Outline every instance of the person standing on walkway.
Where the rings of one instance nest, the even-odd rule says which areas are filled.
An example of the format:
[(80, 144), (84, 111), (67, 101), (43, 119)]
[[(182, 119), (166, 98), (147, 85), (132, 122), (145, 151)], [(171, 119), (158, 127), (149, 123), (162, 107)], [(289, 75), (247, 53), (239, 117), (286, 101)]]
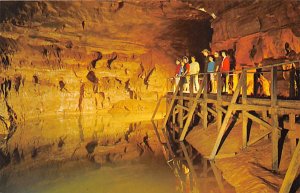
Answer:
[(201, 54), (202, 53), (204, 57), (204, 63), (203, 68), (204, 66), (203, 71), (204, 73), (207, 72), (207, 65), (209, 62), (208, 57), (210, 53), (211, 52), (207, 49), (203, 49), (205, 50), (202, 50)]
[(197, 92), (199, 89), (199, 82), (198, 75), (200, 71), (200, 66), (198, 62), (196, 60), (195, 56), (192, 56), (191, 59), (190, 69), (191, 81), (193, 81), (193, 92)]
[(178, 84), (179, 84), (180, 78), (184, 72), (184, 69), (182, 65), (181, 64), (181, 59), (177, 58), (176, 61), (176, 71), (175, 78), (174, 91), (174, 93)]
[(222, 72), (222, 77), (223, 87), (223, 91), (228, 93), (228, 84), (229, 78), (228, 74), (230, 69), (230, 60), (228, 55), (227, 57), (227, 53), (226, 51), (222, 51), (221, 53), (223, 58), (221, 65), (220, 72)]
[(210, 76), (209, 87), (208, 91), (211, 92), (215, 90), (214, 77), (214, 73), (212, 73), (216, 71), (214, 71), (215, 69), (215, 65), (214, 58), (211, 54), (209, 57), (208, 55), (208, 59), (209, 61), (207, 67), (207, 72), (211, 73), (209, 74)]
[(183, 87), (183, 91), (189, 92), (187, 91), (189, 91), (190, 75), (190, 67), (189, 60), (187, 56), (184, 56), (183, 59), (184, 71), (183, 76), (185, 77), (185, 81), (184, 81), (185, 83)]
[(216, 90), (213, 90), (213, 93), (216, 93), (217, 91), (217, 73), (220, 72), (220, 68), (222, 63), (222, 59), (218, 51), (215, 51), (214, 54), (215, 67), (214, 72), (216, 72), (214, 78), (214, 83), (215, 87), (213, 88)]

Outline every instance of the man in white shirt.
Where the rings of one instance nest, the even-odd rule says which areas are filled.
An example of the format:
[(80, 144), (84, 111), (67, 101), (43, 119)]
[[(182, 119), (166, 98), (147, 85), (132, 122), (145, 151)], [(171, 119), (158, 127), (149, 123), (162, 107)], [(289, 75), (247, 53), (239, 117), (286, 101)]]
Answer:
[(193, 83), (193, 92), (197, 92), (199, 89), (199, 84), (198, 75), (200, 70), (200, 66), (198, 62), (196, 60), (195, 56), (193, 56), (191, 57), (190, 72), (191, 77), (192, 75)]

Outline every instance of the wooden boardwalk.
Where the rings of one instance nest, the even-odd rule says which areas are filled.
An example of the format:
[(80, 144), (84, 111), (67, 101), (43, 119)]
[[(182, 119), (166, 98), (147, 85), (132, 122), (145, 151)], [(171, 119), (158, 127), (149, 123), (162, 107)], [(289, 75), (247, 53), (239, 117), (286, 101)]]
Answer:
[[(166, 115), (162, 127), (166, 146), (169, 151), (169, 157), (176, 156), (176, 149), (174, 143), (181, 143), (186, 140), (187, 133), (191, 132), (196, 125), (194, 120), (198, 119), (197, 123), (201, 123), (201, 128), (206, 129), (212, 124), (208, 118), (214, 117), (215, 123), (217, 130), (216, 139), (211, 151), (207, 157), (211, 160), (223, 157), (218, 154), (222, 148), (222, 144), (227, 140), (226, 130), (233, 124), (241, 124), (242, 129), (241, 148), (245, 148), (250, 145), (253, 144), (267, 136), (271, 136), (272, 142), (272, 169), (277, 172), (279, 165), (279, 140), (282, 130), (289, 130), (289, 136), (294, 153), (281, 188), (280, 192), (289, 192), (300, 166), (300, 143), (296, 144), (300, 137), (300, 127), (295, 120), (300, 114), (300, 100), (288, 98), (283, 98), (278, 96), (278, 74), (286, 63), (282, 63), (268, 66), (260, 67), (264, 72), (269, 73), (271, 79), (270, 88), (270, 96), (265, 98), (257, 98), (248, 96), (247, 93), (248, 84), (247, 79), (249, 73), (253, 73), (254, 68), (244, 69), (242, 71), (230, 72), (236, 74), (239, 78), (232, 95), (226, 95), (222, 93), (222, 82), (220, 73), (215, 73), (217, 78), (217, 93), (214, 94), (208, 93), (208, 79), (209, 73), (202, 73), (203, 78), (199, 90), (194, 94), (191, 89), (189, 93), (184, 93), (183, 88), (183, 80), (180, 81), (175, 90), (175, 91), (166, 95), (168, 105)], [(257, 135), (254, 140), (249, 141), (249, 131), (248, 124), (249, 120), (257, 123), (266, 129), (265, 133)], [(201, 140), (190, 140), (188, 141), (193, 147), (201, 146)], [(190, 87), (193, 88), (193, 81), (190, 81)], [(151, 118), (155, 118), (156, 110)], [(299, 63), (299, 61), (293, 61), (293, 63)], [(290, 74), (294, 76), (295, 72)], [(295, 88), (291, 86), (290, 90)]]

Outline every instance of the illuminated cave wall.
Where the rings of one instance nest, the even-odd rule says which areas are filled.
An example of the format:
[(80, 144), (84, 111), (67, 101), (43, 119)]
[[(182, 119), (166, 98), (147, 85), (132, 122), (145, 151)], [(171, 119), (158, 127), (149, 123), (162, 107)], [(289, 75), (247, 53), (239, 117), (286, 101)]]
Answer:
[(285, 50), (285, 43), (289, 43), (290, 47), (298, 53), (300, 52), (300, 2), (298, 1), (289, 0), (285, 1), (277, 0), (253, 1), (255, 0), (243, 1), (237, 0), (219, 7), (222, 7), (220, 8), (213, 7), (212, 3), (205, 5), (209, 7), (216, 13), (217, 17), (212, 23), (212, 27), (214, 31), (211, 45), (213, 50), (232, 49), (236, 49), (236, 54), (237, 68), (240, 69), (242, 65), (251, 66), (264, 60), (277, 60), (284, 59), (286, 53)]
[(84, 112), (152, 112), (158, 98), (166, 92), (166, 78), (174, 75), (174, 58), (190, 52), (197, 53), (195, 46), (199, 45), (199, 49), (208, 46), (209, 41), (204, 36), (200, 37), (202, 28), (210, 26), (209, 15), (191, 8), (185, 3), (175, 1), (169, 2), (150, 1), (146, 2), (99, 2), (0, 2), (0, 48), (1, 52), (0, 65), (0, 79), (1, 91), (0, 114), (8, 120), (7, 111), (11, 108), (16, 112), (19, 121), (26, 121), (28, 118), (54, 114)]

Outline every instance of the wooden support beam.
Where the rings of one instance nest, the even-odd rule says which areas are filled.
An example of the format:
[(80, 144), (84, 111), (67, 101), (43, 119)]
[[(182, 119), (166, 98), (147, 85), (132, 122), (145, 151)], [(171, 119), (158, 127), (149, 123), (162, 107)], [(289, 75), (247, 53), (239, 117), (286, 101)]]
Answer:
[[(198, 91), (196, 96), (193, 101), (192, 105), (189, 112), (188, 113), (188, 117), (185, 124), (179, 140), (182, 141), (184, 140), (189, 126), (193, 115), (198, 103), (197, 101), (198, 99), (201, 95), (203, 91), (204, 87), (204, 85), (205, 81), (202, 81), (201, 85)], [(207, 74), (203, 75), (206, 76), (207, 76)]]
[(202, 120), (203, 116), (201, 113), (197, 112), (196, 115), (198, 115)]
[(216, 164), (212, 161), (210, 161), (210, 164), (214, 174), (216, 180), (220, 191), (221, 193), (225, 193), (224, 185), (223, 185), (222, 181), (222, 177), (221, 173), (217, 168), (215, 165)]
[(271, 105), (273, 109), (272, 114), (272, 128), (273, 126), (272, 133), (272, 168), (274, 171), (278, 171), (279, 164), (278, 157), (278, 148), (279, 132), (277, 128), (278, 128), (278, 115), (276, 110), (277, 104), (277, 67), (272, 67), (271, 72)]
[(279, 193), (289, 193), (294, 180), (298, 172), (298, 170), (300, 166), (300, 143), (298, 143), (298, 144), (293, 155), (289, 166), (284, 179), (281, 187)]
[[(222, 124), (219, 132), (214, 146), (210, 156), (210, 160), (214, 159), (216, 155), (220, 145), (222, 139), (227, 128), (228, 123), (231, 117), (231, 114), (233, 111), (232, 107), (229, 104), (228, 109), (223, 122)], [(231, 104), (237, 103), (236, 102), (237, 100), (239, 95), (242, 84), (243, 76), (246, 74), (242, 74), (239, 81), (235, 91), (232, 97)]]
[(207, 107), (208, 112), (212, 113), (213, 115), (217, 116), (217, 112), (211, 108), (209, 107)]
[(248, 142), (248, 146), (252, 145), (263, 139), (271, 133), (271, 131), (268, 131), (268, 132), (252, 140)]
[(247, 112), (245, 114), (246, 117), (254, 121), (255, 122), (256, 122), (265, 127), (271, 130), (273, 129), (273, 126), (271, 125), (267, 122), (251, 114)]
[(189, 111), (189, 108), (184, 106), (180, 104), (177, 104), (176, 107), (179, 108), (180, 108), (186, 111)]
[[(246, 116), (247, 110), (248, 109), (244, 109), (242, 112), (242, 121), (243, 119), (242, 128), (242, 147), (243, 149), (247, 147), (248, 137), (247, 133), (248, 133), (247, 129), (248, 123), (248, 117)], [(243, 70), (243, 74), (242, 78), (244, 78), (240, 81), (242, 81), (242, 103), (243, 105), (247, 105), (247, 71), (245, 70)]]
[(155, 133), (161, 145), (162, 143), (163, 145), (162, 139), (161, 141), (160, 135), (158, 131), (157, 127), (154, 121), (155, 120), (151, 120)]
[(177, 86), (173, 96), (170, 104), (168, 109), (163, 123), (162, 128), (165, 128), (169, 118), (170, 114), (173, 109), (176, 97), (178, 93), (179, 89), (182, 90), (183, 81), (181, 78)]
[[(289, 123), (290, 129), (294, 129), (296, 130), (295, 118), (295, 114), (290, 114), (289, 117)], [(296, 147), (296, 139), (294, 139), (290, 138), (290, 144), (291, 150), (293, 153)]]
[[(178, 110), (178, 119), (179, 127), (182, 128), (183, 126), (183, 109), (181, 108), (179, 109)], [(181, 78), (182, 82), (182, 86), (180, 87), (179, 96), (181, 97), (178, 101), (178, 105), (183, 106), (184, 104), (184, 102), (182, 98), (183, 96), (183, 83), (184, 85), (183, 80), (183, 78)]]
[(164, 129), (163, 131), (162, 131), (165, 138), (168, 149), (172, 158), (176, 157), (175, 156), (174, 152), (171, 146), (171, 144), (169, 140), (169, 136)]
[(201, 114), (203, 114), (202, 122), (203, 124), (203, 129), (206, 129), (208, 125), (208, 113), (207, 98), (208, 84), (209, 84), (208, 80), (208, 76), (211, 74), (206, 74), (208, 75), (204, 76), (203, 83), (204, 81), (203, 97), (204, 102), (201, 106)]
[[(227, 110), (221, 106), (218, 106), (220, 105), (216, 106), (216, 109), (221, 111), (219, 112), (226, 114), (227, 112)], [(222, 120), (221, 119), (221, 121), (222, 121)]]
[(180, 144), (180, 146), (183, 152), (189, 167), (189, 168), (191, 171), (194, 177), (197, 178), (197, 175), (194, 168), (193, 164), (189, 156), (186, 148), (184, 142), (179, 142)]
[(234, 104), (230, 105), (236, 110), (234, 111), (242, 111), (240, 110), (245, 111), (263, 111), (270, 110), (271, 108), (271, 107), (260, 105), (262, 106), (256, 105), (240, 104)]
[(163, 97), (159, 97), (161, 98), (159, 99), (154, 111), (153, 116), (152, 114), (151, 120), (154, 120), (157, 112), (160, 106), (162, 99), (166, 97), (167, 96), (161, 96)]

